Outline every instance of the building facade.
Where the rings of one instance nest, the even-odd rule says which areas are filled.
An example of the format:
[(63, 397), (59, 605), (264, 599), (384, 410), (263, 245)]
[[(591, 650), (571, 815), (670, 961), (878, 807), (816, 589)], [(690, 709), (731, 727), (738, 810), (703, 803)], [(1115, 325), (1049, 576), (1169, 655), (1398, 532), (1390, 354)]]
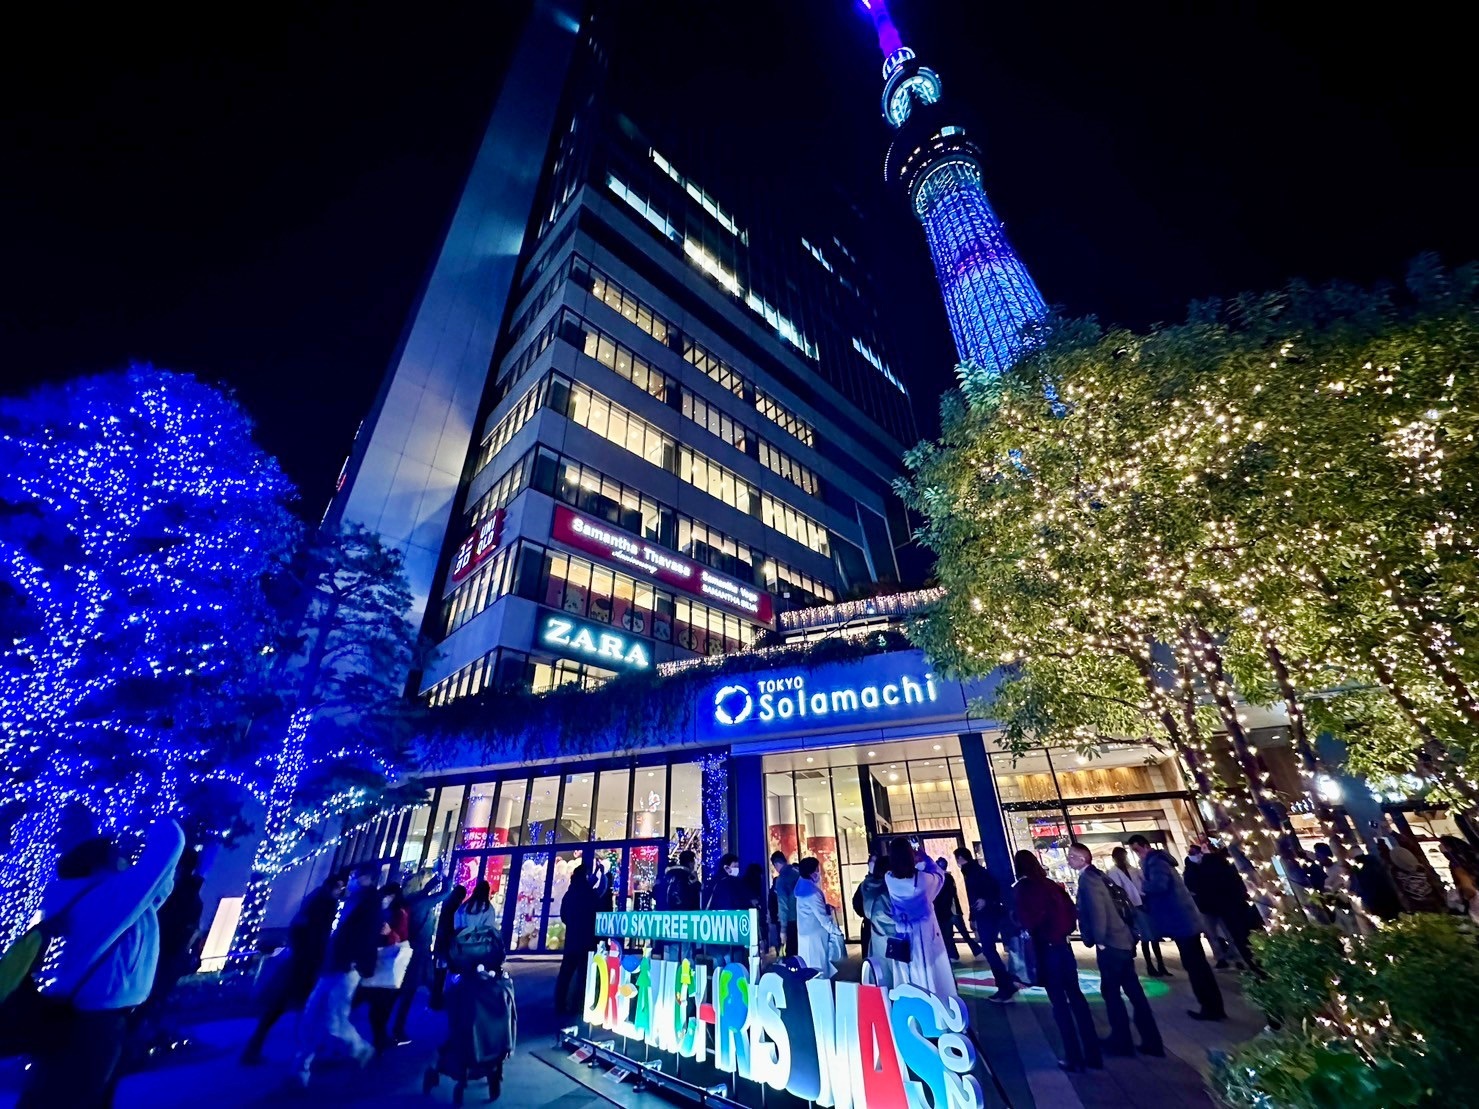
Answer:
[(492, 689), (547, 689), (573, 681), (592, 687), (626, 670), (743, 650), (773, 630), (778, 613), (899, 580), (895, 547), (907, 540), (907, 526), (890, 484), (915, 433), (908, 390), (891, 364), (863, 274), (840, 233), (800, 227), (770, 206), (763, 222), (729, 197), (749, 195), (744, 181), (711, 182), (678, 148), (653, 141), (620, 111), (619, 89), (607, 78), (599, 22), (582, 34), (498, 332), (466, 334), (486, 361), (482, 400), (434, 575), (424, 628), (440, 649), (417, 686), (433, 707)]

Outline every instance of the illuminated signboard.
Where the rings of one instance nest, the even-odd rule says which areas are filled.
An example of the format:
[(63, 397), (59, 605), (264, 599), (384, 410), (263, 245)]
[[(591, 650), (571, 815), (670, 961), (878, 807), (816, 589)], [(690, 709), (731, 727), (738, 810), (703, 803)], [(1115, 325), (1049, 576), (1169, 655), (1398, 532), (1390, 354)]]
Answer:
[(687, 942), (757, 948), (756, 911), (744, 910), (670, 911), (610, 911), (597, 913), (596, 934), (600, 936), (629, 938), (641, 940)]
[(545, 615), (540, 621), (537, 635), (539, 644), (564, 654), (609, 668), (644, 670), (651, 666), (650, 649), (641, 639), (614, 631), (609, 627), (561, 615)]
[(500, 508), (481, 523), (459, 547), (453, 557), (449, 573), (449, 586), (455, 586), (465, 579), (493, 553), (497, 550), (501, 538), (506, 512)]
[(577, 513), (565, 506), (556, 506), (551, 538), (604, 559), (624, 565), (643, 575), (743, 614), (761, 623), (772, 623), (773, 616), (771, 595), (719, 573), (695, 561), (667, 550), (609, 525)]
[(645, 1045), (641, 1053), (666, 1052), (831, 1109), (981, 1109), (984, 1103), (966, 1007), (958, 997), (940, 997), (911, 984), (887, 988), (872, 983), (829, 980), (779, 962), (760, 972), (757, 958), (746, 964), (721, 956), (718, 964), (690, 958), (654, 958), (648, 950), (624, 951), (617, 941), (605, 941), (589, 958), (582, 1010), (583, 1021), (635, 1045)]

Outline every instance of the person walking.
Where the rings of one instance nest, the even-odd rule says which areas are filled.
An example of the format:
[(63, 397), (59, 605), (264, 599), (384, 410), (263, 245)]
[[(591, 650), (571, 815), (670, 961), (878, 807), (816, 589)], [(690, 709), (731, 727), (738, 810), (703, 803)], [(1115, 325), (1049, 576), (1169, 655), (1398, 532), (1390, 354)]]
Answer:
[(973, 957), (978, 957), (980, 952), (975, 940), (965, 931), (963, 914), (954, 877), (948, 873), (947, 861), (943, 856), (934, 861), (944, 880), (940, 893), (936, 896), (934, 906), (950, 962), (958, 962), (960, 958), (959, 950), (955, 942), (955, 934), (958, 929), (970, 948)]
[(830, 979), (835, 973), (835, 961), (842, 956), (841, 931), (833, 919), (831, 906), (827, 903), (820, 882), (820, 861), (813, 856), (802, 860), (798, 866), (799, 877), (794, 891), (799, 955), (805, 965), (818, 970), (820, 977)]
[(429, 1007), (437, 1011), (444, 1007), (444, 991), (449, 968), (447, 958), (451, 943), (456, 933), (456, 914), (467, 897), (466, 887), (457, 883), (439, 905), (433, 944), (433, 954), (434, 970)]
[(1384, 922), (1394, 921), (1401, 915), (1403, 908), (1384, 855), (1386, 844), (1378, 842), (1377, 853), (1365, 853), (1358, 861), (1352, 876), (1352, 884), (1366, 911)]
[(296, 1078), (305, 1088), (310, 1080), (313, 1060), (327, 1041), (340, 1041), (359, 1065), (364, 1066), (374, 1056), (374, 1048), (362, 1037), (349, 1018), (360, 980), (374, 976), (386, 919), (381, 894), (374, 886), (380, 866), (369, 863), (357, 866), (343, 919), (330, 937), (324, 964), (306, 1004), (299, 1026)]
[(774, 877), (772, 886), (776, 901), (776, 918), (785, 955), (795, 957), (798, 953), (798, 943), (796, 919), (795, 887), (801, 876), (797, 867), (789, 863), (785, 855), (777, 850), (771, 855), (770, 861)]
[(864, 958), (873, 960), (876, 984), (888, 987), (893, 985), (890, 965), (887, 954), (888, 942), (897, 932), (887, 882), (889, 860), (887, 854), (873, 857), (871, 872), (860, 882), (856, 899), (859, 912), (867, 924), (867, 941), (864, 950)]
[(1470, 844), (1453, 835), (1442, 835), (1439, 840), (1440, 850), (1449, 862), (1451, 875), (1463, 912), (1475, 921), (1479, 921), (1479, 855)]
[(970, 909), (970, 924), (976, 935), (980, 953), (984, 954), (993, 975), (996, 991), (988, 1000), (1001, 1003), (1012, 1001), (1020, 987), (1008, 970), (997, 948), (1006, 914), (1002, 901), (1000, 885), (987, 867), (977, 861), (969, 850), (962, 846), (956, 849), (955, 856), (965, 886), (965, 897)]
[(592, 877), (585, 863), (580, 863), (571, 874), (569, 884), (560, 906), (559, 915), (565, 929), (561, 962), (554, 989), (555, 1013), (562, 1017), (577, 1014), (582, 1008), (579, 999), (585, 985), (584, 973), (596, 944), (596, 919), (602, 892), (592, 884)]
[(893, 838), (889, 846), (889, 869), (885, 879), (892, 910), (895, 933), (891, 943), (890, 970), (894, 986), (913, 985), (944, 998), (958, 998), (959, 994), (934, 908), (934, 902), (944, 884), (944, 876), (926, 854), (915, 849), (908, 837)]
[(1113, 864), (1105, 873), (1106, 879), (1119, 887), (1136, 912), (1136, 931), (1139, 937), (1148, 975), (1152, 977), (1169, 977), (1173, 974), (1165, 965), (1160, 943), (1144, 908), (1142, 892), (1142, 877), (1140, 871), (1129, 864), (1127, 850), (1122, 846), (1116, 846), (1111, 854)]
[(1077, 924), (1077, 911), (1065, 888), (1048, 877), (1035, 853), (1021, 849), (1013, 857), (1019, 879), (1013, 887), (1018, 921), (1029, 934), (1035, 950), (1039, 976), (1051, 1002), (1053, 1015), (1065, 1051), (1059, 1067), (1074, 1073), (1103, 1067), (1102, 1049), (1093, 1017), (1078, 981), (1078, 968), (1067, 939)]
[(1118, 903), (1104, 872), (1094, 866), (1092, 851), (1082, 843), (1069, 847), (1068, 862), (1079, 873), (1077, 907), (1080, 936), (1085, 947), (1095, 950), (1100, 977), (1101, 992), (1110, 1026), (1110, 1036), (1101, 1044), (1104, 1054), (1128, 1056), (1136, 1051), (1124, 1002), (1128, 998), (1140, 1038), (1139, 1051), (1147, 1056), (1164, 1057), (1165, 1051), (1159, 1030), (1134, 966), (1136, 934), (1132, 925), (1134, 911), (1127, 898)]
[(1200, 1008), (1188, 1011), (1194, 1020), (1219, 1021), (1227, 1018), (1221, 991), (1201, 943), (1203, 925), (1194, 901), (1169, 854), (1165, 851), (1152, 849), (1145, 836), (1137, 834), (1130, 837), (1129, 844), (1140, 860), (1142, 872), (1142, 897), (1156, 935), (1168, 937), (1175, 943)]
[(424, 870), (408, 880), (404, 896), (409, 926), (407, 937), (411, 950), (410, 961), (397, 995), (391, 1039), (397, 1046), (409, 1043), (407, 1023), (416, 996), (422, 986), (431, 987), (433, 972), (433, 945), (437, 925), (438, 897), (441, 877), (431, 870)]
[(110, 1106), (131, 1012), (149, 997), (160, 956), (158, 911), (168, 898), (185, 844), (184, 833), (176, 822), (166, 819), (149, 827), (139, 859), (130, 867), (109, 837), (91, 835), (62, 853), (55, 877), (42, 894), (42, 913), (52, 939), (47, 951), (45, 972), (38, 988), (51, 1016), (31, 1057), (17, 1105), (20, 1109), (46, 1109), (63, 1106), (85, 1109)]
[(264, 1061), (262, 1050), (271, 1028), (284, 1013), (303, 1009), (323, 967), (333, 926), (348, 884), (347, 874), (341, 871), (330, 875), (320, 886), (305, 897), (289, 926), (286, 953), (273, 957), (284, 962), (280, 969), (272, 968), (273, 979), (267, 983), (262, 997), (263, 1009), (240, 1057), (242, 1065), (257, 1065)]

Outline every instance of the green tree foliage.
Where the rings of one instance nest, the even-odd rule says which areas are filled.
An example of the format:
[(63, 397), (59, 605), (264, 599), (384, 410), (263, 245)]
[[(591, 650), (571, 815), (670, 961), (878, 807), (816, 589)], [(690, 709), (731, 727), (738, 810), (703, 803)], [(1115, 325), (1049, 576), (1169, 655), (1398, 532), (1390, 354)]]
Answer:
[(1238, 709), (1243, 700), (1286, 708), (1295, 747), (1314, 771), (1313, 736), (1325, 729), (1346, 740), (1356, 772), (1422, 772), (1438, 790), (1470, 796), (1479, 705), (1475, 700), (1475, 400), (1469, 370), (1479, 356), (1475, 270), (1446, 273), (1425, 259), (1414, 266), (1405, 291), (1292, 285), (1276, 293), (1195, 307), (1187, 322), (1138, 334), (1103, 329), (1091, 321), (1059, 322), (1036, 352), (994, 381), (971, 377), (966, 391), (943, 402), (941, 440), (912, 450), (904, 496), (925, 519), (919, 538), (938, 555), (937, 576), (949, 595), (914, 633), (940, 666), (967, 677), (1010, 666), (992, 706), (1015, 744), (1161, 736), (1204, 767), (1208, 729), (1226, 733), (1261, 822), (1272, 831), (1280, 808), (1258, 776)]

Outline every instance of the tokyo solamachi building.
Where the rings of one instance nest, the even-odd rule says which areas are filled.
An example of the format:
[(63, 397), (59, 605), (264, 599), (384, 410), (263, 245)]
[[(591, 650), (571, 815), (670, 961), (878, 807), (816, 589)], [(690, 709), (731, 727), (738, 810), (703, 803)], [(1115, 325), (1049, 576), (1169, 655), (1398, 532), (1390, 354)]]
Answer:
[[(404, 550), (424, 629), (439, 653), (411, 682), (437, 718), (458, 721), (429, 743), (424, 805), (389, 813), (316, 863), (322, 868), (372, 860), (390, 870), (434, 867), (465, 885), (488, 879), (512, 952), (560, 951), (564, 942), (558, 907), (575, 865), (599, 861), (613, 874), (619, 909), (649, 908), (658, 876), (680, 850), (694, 849), (707, 876), (727, 850), (760, 864), (774, 851), (821, 859), (824, 887), (854, 942), (851, 896), (880, 840), (911, 834), (935, 857), (969, 847), (1006, 881), (1013, 849), (1036, 850), (1056, 876), (1071, 880), (1064, 853), (1071, 838), (1107, 849), (1137, 831), (1182, 853), (1204, 822), (1174, 760), (1138, 745), (1108, 746), (1090, 763), (1050, 749), (1013, 759), (997, 749), (995, 724), (972, 711), (990, 684), (964, 685), (939, 675), (898, 629), (932, 594), (901, 590), (898, 554), (909, 525), (890, 486), (916, 433), (906, 373), (875, 309), (855, 212), (839, 202), (836, 220), (803, 222), (787, 209), (784, 167), (757, 166), (753, 176), (712, 169), (706, 153), (726, 137), (685, 135), (626, 111), (614, 9), (540, 0), (526, 16), (480, 151), (385, 386), (358, 439), (330, 517), (365, 524)], [(983, 191), (990, 163), (950, 120), (940, 78), (901, 43), (886, 12), (872, 11), (884, 57), (881, 139), (900, 208), (873, 216), (920, 222), (962, 359), (988, 374), (1010, 364), (1044, 303)], [(546, 738), (499, 739), (539, 693), (583, 726), (586, 742), (567, 744), (571, 721), (551, 721)], [(662, 728), (635, 725), (629, 689), (663, 703)], [(662, 48), (674, 65), (689, 56), (667, 29)]]

